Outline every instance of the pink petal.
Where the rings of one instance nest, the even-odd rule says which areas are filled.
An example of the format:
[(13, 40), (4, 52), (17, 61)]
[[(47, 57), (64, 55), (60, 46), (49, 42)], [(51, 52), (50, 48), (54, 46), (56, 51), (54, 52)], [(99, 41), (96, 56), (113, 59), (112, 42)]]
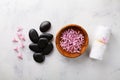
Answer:
[(26, 47), (25, 46), (22, 42), (21, 44), (21, 47), (22, 49)]
[(21, 40), (22, 35), (23, 37), (22, 33), (17, 33), (17, 37)]
[(18, 32), (17, 35), (18, 37), (23, 36), (21, 35), (23, 34)]
[(18, 53), (17, 57), (22, 60), (23, 59), (23, 55), (20, 53)]
[(23, 28), (22, 27), (18, 27), (17, 33), (18, 32), (19, 32), (23, 30)]
[(18, 47), (14, 47), (16, 48), (12, 49), (18, 53), (19, 51), (18, 52)]
[(25, 41), (25, 37), (20, 33), (17, 34), (17, 35), (19, 39), (20, 40)]
[(25, 41), (25, 37), (23, 36), (22, 35), (21, 40)]
[(19, 41), (15, 38), (14, 37), (12, 41), (14, 42), (18, 42)]

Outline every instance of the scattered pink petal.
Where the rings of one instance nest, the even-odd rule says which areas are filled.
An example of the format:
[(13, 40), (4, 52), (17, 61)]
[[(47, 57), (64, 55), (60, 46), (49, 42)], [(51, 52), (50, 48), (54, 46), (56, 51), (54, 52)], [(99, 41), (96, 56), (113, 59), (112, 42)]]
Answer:
[(22, 33), (17, 33), (18, 38), (21, 39), (22, 35), (23, 37)]
[(18, 47), (14, 47), (16, 48), (12, 49), (18, 53), (19, 51), (18, 52)]
[(14, 42), (18, 42), (19, 41), (15, 38), (14, 37), (12, 41)]
[(17, 33), (18, 38), (20, 36), (22, 36), (22, 33), (18, 32)]
[(20, 53), (18, 53), (17, 57), (22, 60), (23, 59), (23, 55)]
[(20, 40), (25, 41), (25, 38), (22, 33), (17, 33), (17, 35), (19, 39)]
[(22, 49), (26, 47), (25, 46), (22, 42), (21, 44), (21, 47)]
[(19, 26), (17, 32), (19, 32), (23, 30), (23, 29), (20, 25), (20, 28)]
[(25, 37), (23, 36), (21, 36), (21, 40), (25, 41)]
[[(16, 38), (13, 38), (12, 42), (13, 40), (13, 42), (25, 41), (25, 38), (22, 33), (23, 28), (20, 26), (17, 28), (17, 31), (16, 36), (19, 38), (14, 37)], [(19, 45), (13, 49), (14, 51), (18, 53), (17, 56), (18, 58), (22, 60), (23, 59), (23, 55), (20, 53), (19, 52), (19, 48), (23, 48), (21, 49), (25, 48), (25, 45), (21, 42), (20, 45)]]

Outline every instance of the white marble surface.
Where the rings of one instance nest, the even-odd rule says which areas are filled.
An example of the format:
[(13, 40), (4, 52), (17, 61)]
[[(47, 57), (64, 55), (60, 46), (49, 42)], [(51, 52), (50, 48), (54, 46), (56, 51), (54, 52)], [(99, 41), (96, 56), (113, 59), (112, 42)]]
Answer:
[[(0, 80), (120, 80), (120, 0), (0, 0), (0, 54)], [(90, 41), (89, 46), (90, 46), (86, 53), (80, 57), (74, 59), (70, 59), (62, 56), (57, 50), (55, 46), (55, 37), (53, 41), (54, 45), (54, 50), (52, 54), (46, 57), (46, 59), (44, 63), (43, 64), (39, 64), (34, 61), (32, 57), (33, 53), (28, 48), (28, 44), (31, 43), (28, 37), (28, 33), (29, 29), (34, 28), (38, 30), (40, 23), (45, 20), (49, 20), (52, 24), (52, 27), (50, 31), (48, 31), (52, 33), (56, 36), (57, 31), (63, 26), (69, 24), (74, 23), (83, 26), (87, 31), (89, 35)], [(88, 57), (90, 49), (94, 35), (93, 33), (97, 27), (99, 25), (103, 25), (111, 27), (112, 31), (112, 37), (109, 44), (104, 56), (104, 60), (100, 61), (92, 60)], [(12, 38), (15, 36), (15, 32), (18, 26), (20, 26), (20, 25), (24, 27), (24, 33), (27, 39), (25, 43), (26, 47), (22, 52), (23, 54), (23, 60), (19, 60), (16, 56), (17, 55), (13, 50), (13, 49), (16, 45), (11, 42)]]

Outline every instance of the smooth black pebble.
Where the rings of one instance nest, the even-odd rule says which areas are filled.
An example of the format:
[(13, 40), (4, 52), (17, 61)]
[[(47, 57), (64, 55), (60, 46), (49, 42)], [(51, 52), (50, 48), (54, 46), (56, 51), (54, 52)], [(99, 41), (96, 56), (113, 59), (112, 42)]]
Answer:
[(46, 47), (48, 43), (48, 39), (46, 38), (40, 38), (38, 42), (38, 44), (39, 48), (43, 48), (42, 49)]
[(46, 21), (42, 22), (40, 26), (40, 30), (41, 32), (45, 32), (49, 30), (51, 26), (51, 23), (49, 21)]
[(32, 43), (29, 45), (29, 49), (33, 51), (33, 52), (37, 52), (38, 53), (42, 51), (44, 49), (39, 48), (37, 44)]
[(45, 47), (41, 53), (45, 55), (46, 55), (50, 54), (53, 49), (53, 45), (50, 41), (46, 47)]
[(49, 41), (52, 40), (53, 36), (52, 34), (48, 33), (44, 33), (40, 35), (39, 38), (47, 38)]
[(29, 33), (29, 37), (30, 39), (33, 43), (37, 43), (39, 39), (39, 37), (37, 31), (34, 29), (30, 29)]
[(42, 63), (45, 59), (45, 55), (43, 55), (40, 53), (34, 53), (33, 56), (34, 60), (39, 63)]

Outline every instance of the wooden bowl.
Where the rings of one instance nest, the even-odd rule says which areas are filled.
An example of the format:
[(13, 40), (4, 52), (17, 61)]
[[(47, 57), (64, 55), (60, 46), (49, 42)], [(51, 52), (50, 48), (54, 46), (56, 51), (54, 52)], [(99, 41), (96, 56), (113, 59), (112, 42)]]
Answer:
[[(72, 24), (68, 25), (64, 27), (57, 33), (56, 38), (56, 46), (58, 50), (62, 55), (70, 58), (74, 58), (79, 56), (85, 52), (88, 46), (89, 39), (88, 36), (87, 32), (80, 26), (75, 24)], [(80, 31), (81, 35), (82, 33), (84, 37), (84, 42), (82, 46), (81, 45), (81, 50), (80, 50), (78, 54), (78, 52), (74, 53), (71, 53), (63, 49), (60, 45), (61, 37), (63, 32), (67, 30), (68, 29), (74, 29), (72, 30)]]

